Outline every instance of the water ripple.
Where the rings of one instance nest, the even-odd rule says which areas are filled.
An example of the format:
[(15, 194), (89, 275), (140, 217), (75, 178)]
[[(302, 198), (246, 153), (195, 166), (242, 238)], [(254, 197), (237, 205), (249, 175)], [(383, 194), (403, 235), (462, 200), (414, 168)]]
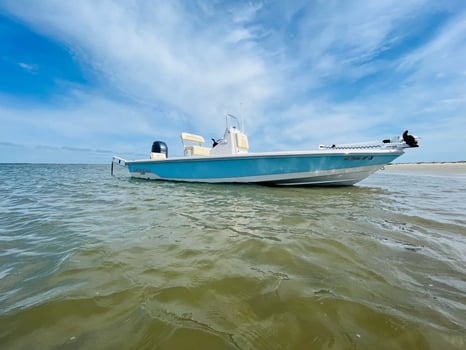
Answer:
[(108, 167), (79, 165), (0, 165), (0, 342), (7, 348), (160, 348), (239, 349), (326, 348), (392, 349), (423, 348), (461, 349), (465, 347), (466, 309), (466, 259), (465, 205), (463, 198), (466, 178), (456, 177), (446, 181), (430, 176), (409, 177), (402, 174), (376, 174), (358, 187), (317, 189), (227, 185), (208, 185), (130, 180), (124, 175), (110, 178)]

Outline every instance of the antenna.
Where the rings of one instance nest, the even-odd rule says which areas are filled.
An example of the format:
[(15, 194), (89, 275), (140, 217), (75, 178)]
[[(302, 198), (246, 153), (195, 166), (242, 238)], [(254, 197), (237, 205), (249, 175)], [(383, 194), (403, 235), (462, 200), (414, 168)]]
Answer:
[(240, 109), (239, 111), (241, 123), (241, 130), (244, 134), (245, 132), (244, 124), (243, 111), (243, 104), (244, 103), (240, 102)]

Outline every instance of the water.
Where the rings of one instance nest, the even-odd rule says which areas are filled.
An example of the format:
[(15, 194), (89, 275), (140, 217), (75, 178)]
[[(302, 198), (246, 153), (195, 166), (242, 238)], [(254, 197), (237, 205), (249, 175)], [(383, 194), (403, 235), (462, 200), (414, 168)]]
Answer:
[(381, 171), (353, 188), (278, 188), (249, 185), (222, 185), (192, 184), (130, 180), (122, 169), (112, 179), (108, 165), (0, 165), (0, 345), (2, 349), (440, 349), (466, 349), (466, 175), (436, 174)]

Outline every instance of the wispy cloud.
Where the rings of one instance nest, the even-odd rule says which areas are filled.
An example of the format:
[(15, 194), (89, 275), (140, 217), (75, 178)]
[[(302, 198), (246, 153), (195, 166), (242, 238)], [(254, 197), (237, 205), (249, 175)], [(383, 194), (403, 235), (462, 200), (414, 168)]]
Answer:
[(18, 62), (18, 66), (24, 70), (30, 72), (30, 73), (34, 73), (37, 72), (38, 68), (37, 65), (20, 62), (19, 64)]
[[(49, 1), (34, 5), (28, 4), (27, 8), (16, 5), (17, 12), (41, 31), (48, 35), (56, 36), (77, 50), (79, 57), (107, 79), (108, 83), (129, 96), (150, 104), (174, 109), (189, 115), (201, 115), (200, 121), (207, 125), (209, 120), (217, 116), (223, 102), (227, 109), (247, 98), (254, 105), (271, 95), (274, 89), (263, 60), (254, 53), (247, 44), (249, 34), (245, 28), (230, 28), (217, 14), (209, 18), (209, 26), (203, 23), (205, 15), (197, 13), (174, 2), (160, 3), (155, 6), (150, 2), (129, 2), (124, 4), (112, 2), (60, 2), (51, 7)], [(211, 101), (224, 101), (219, 104)], [(70, 13), (77, 14), (70, 18)], [(37, 18), (36, 13), (43, 14)]]
[[(80, 147), (78, 141), (86, 143), (85, 147), (133, 152), (138, 147), (147, 148), (154, 133), (169, 135), (168, 140), (177, 144), (178, 133), (183, 130), (213, 135), (222, 133), (223, 115), (227, 112), (243, 113), (255, 150), (285, 148), (310, 148), (321, 142), (345, 142), (360, 138), (369, 139), (389, 136), (406, 128), (423, 136), (425, 143), (413, 157), (425, 159), (445, 156), (444, 148), (457, 149), (450, 158), (466, 158), (464, 137), (466, 108), (466, 5), (461, 1), (452, 1), (447, 4), (427, 0), (399, 1), (303, 1), (264, 3), (260, 1), (243, 3), (223, 1), (214, 2), (90, 1), (45, 1), (4, 1), (4, 9), (39, 33), (67, 46), (77, 61), (97, 81), (96, 85), (70, 88), (64, 96), (53, 96), (53, 105), (20, 107), (10, 103), (0, 107), (0, 118), (10, 125), (1, 138), (28, 125), (33, 129), (24, 136), (43, 141), (38, 130), (44, 130), (68, 147)], [(34, 63), (20, 63), (21, 69), (33, 71)], [(444, 143), (447, 134), (453, 136), (448, 147)]]

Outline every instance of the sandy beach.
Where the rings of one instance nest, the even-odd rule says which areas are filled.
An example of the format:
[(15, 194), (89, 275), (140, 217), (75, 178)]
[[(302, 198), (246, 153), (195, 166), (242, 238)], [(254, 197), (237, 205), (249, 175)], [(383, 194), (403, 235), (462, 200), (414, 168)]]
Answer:
[(457, 174), (466, 174), (466, 161), (462, 161), (460, 162), (435, 162), (427, 163), (429, 162), (413, 163), (396, 163), (385, 166), (385, 170), (392, 171), (405, 171), (428, 172), (442, 173)]

